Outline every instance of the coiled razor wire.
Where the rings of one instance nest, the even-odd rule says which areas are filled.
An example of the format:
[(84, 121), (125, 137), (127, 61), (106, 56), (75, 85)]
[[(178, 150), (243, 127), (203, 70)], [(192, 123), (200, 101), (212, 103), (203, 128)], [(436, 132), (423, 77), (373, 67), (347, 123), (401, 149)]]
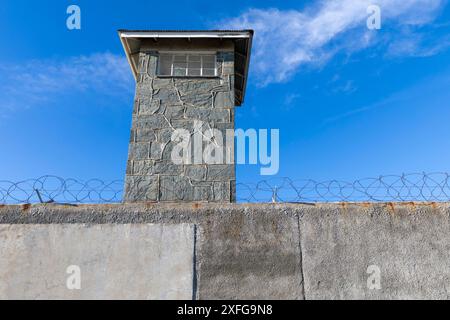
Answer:
[(411, 173), (409, 174), (380, 176), (376, 178), (367, 178), (356, 180), (352, 182), (335, 180), (319, 181), (309, 179), (303, 180), (295, 180), (288, 178), (280, 178), (264, 180), (254, 184), (247, 184), (237, 183), (237, 201), (254, 202), (338, 202), (405, 202), (416, 201), (439, 202), (450, 201), (449, 173)]
[[(289, 178), (274, 178), (260, 181), (256, 183), (236, 183), (236, 196), (237, 202), (283, 202), (304, 203), (327, 202), (408, 202), (412, 201), (443, 202), (450, 201), (449, 173), (437, 172), (439, 173), (413, 173), (398, 175), (386, 175), (375, 178), (369, 178), (359, 179), (352, 182), (335, 180), (319, 181), (310, 179), (296, 180)], [(92, 203), (115, 203), (122, 202), (124, 181), (120, 180), (105, 181), (100, 179), (80, 180), (70, 178), (66, 179), (56, 176), (47, 175), (36, 179), (31, 179), (15, 182), (0, 179), (0, 204), (37, 203), (65, 203), (69, 204)]]
[(47, 175), (36, 179), (31, 179), (15, 182), (0, 180), (0, 203), (6, 204), (23, 203), (50, 203), (54, 202), (59, 203), (113, 203), (122, 201), (123, 180), (115, 180), (108, 182), (98, 179), (92, 179), (84, 181), (70, 178), (66, 179), (56, 176)]

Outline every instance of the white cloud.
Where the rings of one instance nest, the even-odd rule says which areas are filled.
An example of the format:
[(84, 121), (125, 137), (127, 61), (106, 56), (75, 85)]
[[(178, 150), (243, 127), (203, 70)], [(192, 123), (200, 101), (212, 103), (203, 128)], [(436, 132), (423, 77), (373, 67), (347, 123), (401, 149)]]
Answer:
[[(417, 28), (433, 21), (446, 0), (379, 0), (375, 1), (367, 0), (335, 0), (333, 1), (317, 1), (312, 5), (301, 11), (296, 10), (262, 9), (250, 9), (235, 18), (223, 20), (219, 27), (235, 29), (250, 28), (255, 30), (254, 46), (252, 56), (252, 68), (258, 77), (262, 85), (273, 82), (281, 82), (290, 78), (301, 66), (318, 65), (325, 63), (338, 52), (352, 53), (377, 43), (376, 36), (395, 35), (396, 30), (388, 28), (389, 24), (408, 26)], [(382, 20), (382, 29), (377, 31), (367, 30), (366, 21), (369, 16), (366, 8), (372, 4), (380, 5)]]
[(30, 60), (20, 64), (0, 64), (0, 76), (2, 80), (0, 87), (0, 109), (16, 109), (24, 107), (29, 107), (46, 103), (58, 101), (59, 98), (82, 94), (94, 93), (99, 97), (119, 99), (128, 99), (134, 87), (132, 75), (125, 57), (108, 53), (96, 53), (85, 56), (79, 56), (62, 59)]
[(353, 80), (346, 80), (344, 84), (335, 86), (332, 91), (335, 93), (342, 93), (349, 94), (354, 92), (358, 89), (355, 85)]
[[(405, 108), (405, 106), (410, 109), (417, 105), (421, 108), (438, 108), (446, 105), (441, 103), (444, 101), (449, 101), (450, 94), (447, 89), (450, 87), (450, 69), (446, 68), (443, 72), (424, 79), (410, 87), (394, 93), (372, 104), (358, 107), (352, 110), (342, 113), (337, 114), (324, 120), (322, 124), (324, 126), (349, 117), (376, 109), (389, 107), (394, 108), (401, 107)], [(439, 101), (439, 103), (435, 103), (434, 101)]]
[(450, 45), (450, 36), (439, 37), (432, 39), (427, 39), (421, 34), (405, 34), (405, 36), (397, 39), (391, 42), (387, 48), (386, 56), (391, 57), (402, 57), (406, 56), (415, 57), (426, 57), (435, 55), (447, 49)]

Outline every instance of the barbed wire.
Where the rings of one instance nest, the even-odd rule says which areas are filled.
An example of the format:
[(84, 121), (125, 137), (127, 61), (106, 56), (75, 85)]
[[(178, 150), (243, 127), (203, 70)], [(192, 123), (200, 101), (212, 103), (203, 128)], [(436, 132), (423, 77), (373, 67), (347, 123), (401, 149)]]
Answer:
[[(327, 202), (407, 202), (414, 201), (443, 202), (450, 201), (450, 174), (443, 172), (435, 173), (413, 173), (398, 175), (386, 175), (375, 178), (369, 178), (359, 179), (351, 182), (336, 180), (318, 181), (310, 179), (294, 180), (290, 178), (274, 178), (261, 181), (257, 183), (236, 183), (236, 197), (238, 202), (285, 202), (304, 203)], [(29, 179), (16, 182), (4, 180), (0, 180), (0, 204), (35, 203), (65, 203), (69, 204), (90, 203), (116, 203), (122, 201), (124, 181), (120, 180), (104, 181), (100, 179), (80, 180), (70, 178), (66, 179), (56, 176), (47, 175), (36, 179)]]
[(441, 202), (450, 201), (449, 174), (444, 172), (434, 173), (413, 173), (398, 175), (388, 175), (371, 178), (358, 179), (352, 182), (335, 180), (319, 181), (309, 179), (303, 180), (294, 180), (287, 178), (265, 180), (254, 184), (237, 184), (237, 201), (256, 202), (268, 201), (275, 202), (395, 202), (425, 201), (430, 202)]
[(98, 179), (92, 179), (84, 181), (70, 178), (66, 179), (56, 176), (47, 175), (36, 179), (29, 179), (15, 182), (4, 180), (0, 180), (0, 203), (4, 204), (25, 203), (67, 203), (71, 204), (82, 203), (113, 203), (122, 201), (123, 184), (123, 180), (115, 180), (108, 182)]

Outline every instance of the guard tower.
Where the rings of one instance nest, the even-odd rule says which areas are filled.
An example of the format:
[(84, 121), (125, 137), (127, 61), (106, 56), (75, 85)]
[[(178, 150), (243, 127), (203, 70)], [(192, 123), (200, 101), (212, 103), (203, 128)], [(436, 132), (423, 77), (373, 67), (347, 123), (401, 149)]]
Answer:
[(234, 106), (240, 106), (244, 101), (253, 31), (249, 30), (231, 31), (162, 31), (140, 30), (119, 30), (119, 36), (136, 81), (136, 86), (125, 183), (124, 202), (151, 201), (182, 201), (235, 202), (234, 124), (235, 115)]

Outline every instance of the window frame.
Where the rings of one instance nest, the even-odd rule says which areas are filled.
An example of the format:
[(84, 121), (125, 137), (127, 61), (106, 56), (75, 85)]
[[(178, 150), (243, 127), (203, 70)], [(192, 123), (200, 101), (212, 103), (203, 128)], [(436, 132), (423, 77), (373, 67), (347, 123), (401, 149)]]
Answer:
[[(215, 78), (219, 77), (218, 71), (218, 58), (217, 51), (158, 51), (158, 58), (157, 77), (168, 77), (173, 78), (177, 77), (190, 78)], [(174, 75), (174, 62), (175, 56), (185, 56), (186, 70), (184, 75)], [(189, 56), (200, 56), (200, 75), (189, 75)], [(203, 63), (204, 56), (214, 56), (214, 75), (203, 75), (204, 69), (212, 69), (210, 68), (204, 68), (204, 61)], [(161, 61), (163, 55), (171, 55), (170, 70), (170, 74), (161, 74)]]

